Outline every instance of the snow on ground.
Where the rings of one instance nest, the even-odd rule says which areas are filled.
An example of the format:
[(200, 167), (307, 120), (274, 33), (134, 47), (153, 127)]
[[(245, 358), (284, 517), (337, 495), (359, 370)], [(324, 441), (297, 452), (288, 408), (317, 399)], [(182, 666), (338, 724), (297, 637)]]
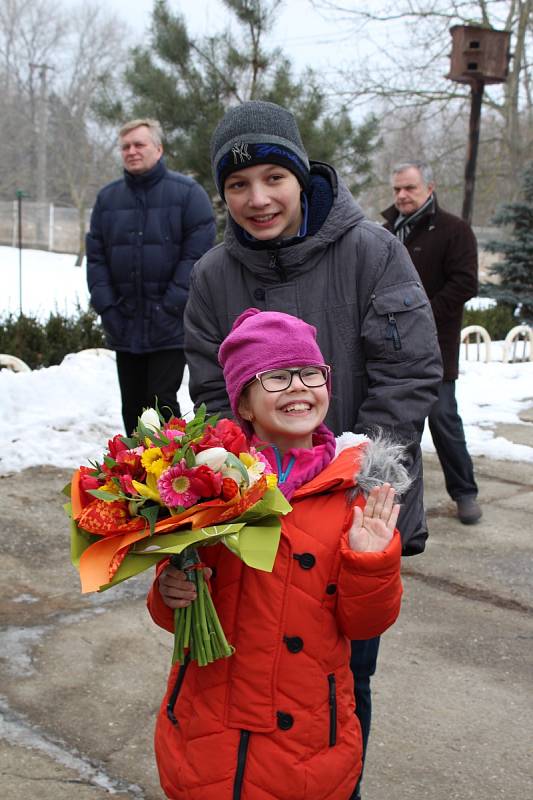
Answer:
[[(107, 440), (122, 430), (119, 393), (114, 354), (106, 349), (68, 355), (61, 365), (25, 373), (0, 372), (0, 395), (2, 412), (0, 418), (0, 474), (17, 471), (30, 466), (48, 464), (61, 467), (74, 468), (102, 455)], [(532, 404), (533, 386), (533, 363), (469, 362), (462, 361), (460, 378), (457, 384), (457, 396), (471, 455), (484, 455), (493, 459), (533, 461), (533, 447), (515, 444), (501, 437), (494, 437), (493, 427), (499, 422), (520, 423), (518, 412)], [(182, 412), (187, 415), (192, 411), (186, 380), (178, 395)], [(434, 451), (431, 437), (426, 429), (423, 440), (423, 450)]]
[[(26, 373), (0, 372), (0, 474), (22, 470), (27, 467), (47, 464), (61, 467), (74, 468), (102, 455), (108, 439), (122, 430), (120, 399), (114, 354), (106, 349), (68, 355), (61, 365)], [(468, 361), (462, 352), (460, 378), (457, 383), (457, 396), (470, 453), (496, 459), (533, 461), (533, 447), (515, 444), (493, 433), (497, 423), (521, 423), (517, 413), (533, 404), (533, 363), (502, 363), (502, 343), (492, 343), (490, 363), (475, 361), (475, 350), (470, 351)], [(77, 300), (85, 307), (88, 301), (85, 283), (85, 269), (74, 266), (74, 256), (24, 250), (23, 255), (23, 310), (47, 317), (48, 311), (74, 312)], [(2, 312), (18, 312), (18, 250), (0, 246), (0, 267), (2, 279)], [(186, 378), (178, 396), (182, 412), (188, 415), (192, 408)], [(425, 451), (434, 451), (430, 435), (426, 428), (422, 444)]]
[[(112, 351), (101, 349), (68, 355), (60, 365), (28, 372), (14, 373), (8, 370), (0, 370), (0, 474), (21, 470), (29, 466), (46, 465), (74, 468), (96, 458), (100, 460), (109, 438), (123, 432), (120, 404), (120, 393), (116, 372), (115, 355)], [(191, 413), (192, 406), (185, 381), (178, 396), (183, 414)]]
[(15, 248), (0, 246), (0, 259), (1, 299), (0, 314), (12, 313), (18, 315), (20, 304), (20, 291), (19, 274), (22, 274), (22, 310), (24, 314), (46, 320), (51, 311), (66, 315), (74, 314), (78, 303), (84, 308), (88, 307), (89, 297), (87, 288), (85, 260), (80, 268), (75, 266), (76, 256), (71, 254), (60, 254), (37, 250), (23, 249), (21, 253), (21, 260), (19, 265), (19, 250)]

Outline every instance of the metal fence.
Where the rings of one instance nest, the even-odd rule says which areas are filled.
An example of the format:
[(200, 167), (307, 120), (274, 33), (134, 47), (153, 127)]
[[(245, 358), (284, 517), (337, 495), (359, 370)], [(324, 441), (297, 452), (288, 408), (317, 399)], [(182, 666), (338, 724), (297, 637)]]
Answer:
[[(22, 247), (69, 253), (78, 253), (80, 246), (79, 212), (77, 208), (60, 206), (50, 203), (23, 200), (21, 208)], [(18, 204), (16, 199), (12, 201), (0, 201), (0, 244), (10, 246), (18, 246)], [(86, 211), (85, 230), (89, 227), (90, 210)]]
[[(22, 200), (22, 247), (69, 253), (79, 253), (79, 213), (76, 208), (56, 205), (52, 203), (41, 203), (34, 201)], [(18, 217), (17, 200), (0, 202), (0, 245), (18, 246)], [(502, 231), (493, 227), (475, 227), (474, 231), (477, 237), (480, 251), (480, 273), (483, 277), (487, 266), (498, 260), (498, 256), (489, 255), (484, 249), (485, 242), (490, 239), (502, 238)], [(89, 225), (91, 209), (86, 210), (84, 231), (88, 229)]]

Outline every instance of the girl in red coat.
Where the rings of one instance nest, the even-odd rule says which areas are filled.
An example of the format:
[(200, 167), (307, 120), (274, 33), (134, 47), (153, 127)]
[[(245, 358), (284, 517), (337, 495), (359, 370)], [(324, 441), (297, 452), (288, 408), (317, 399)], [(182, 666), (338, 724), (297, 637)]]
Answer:
[[(400, 538), (395, 526), (399, 510), (394, 491), (406, 491), (408, 480), (399, 447), (345, 433), (337, 442), (323, 423), (328, 408), (331, 385), (330, 368), (324, 364), (313, 326), (287, 314), (249, 309), (239, 317), (218, 351), (233, 412), (252, 440), (269, 444), (263, 451), (278, 476), (279, 486), (294, 509), (283, 519), (280, 543), (272, 573), (249, 568), (221, 544), (204, 549), (216, 609), (235, 654), (200, 668), (195, 662), (173, 666), (157, 722), (155, 746), (161, 782), (167, 797), (176, 800), (349, 800), (361, 768), (361, 734), (354, 708), (353, 678), (349, 666), (350, 640), (378, 636), (396, 620), (401, 605)], [(167, 564), (160, 571), (147, 600), (155, 623), (173, 632), (173, 611), (195, 599), (184, 573)]]

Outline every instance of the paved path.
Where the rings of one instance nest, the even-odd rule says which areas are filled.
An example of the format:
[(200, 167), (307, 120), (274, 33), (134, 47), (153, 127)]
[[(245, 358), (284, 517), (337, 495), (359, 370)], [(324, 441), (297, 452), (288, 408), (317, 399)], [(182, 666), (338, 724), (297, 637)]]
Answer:
[[(426, 498), (432, 535), (425, 555), (404, 560), (405, 603), (399, 622), (383, 638), (378, 672), (374, 680), (374, 728), (369, 750), (364, 800), (494, 800), (524, 800), (532, 796), (533, 759), (531, 755), (533, 610), (532, 550), (533, 464), (476, 460), (484, 513), (482, 523), (466, 528), (455, 519), (435, 457), (426, 457)], [(99, 800), (110, 797), (163, 800), (153, 762), (152, 731), (170, 659), (171, 637), (152, 626), (143, 603), (148, 577), (140, 577), (99, 596), (80, 596), (76, 572), (69, 565), (65, 519), (57, 497), (69, 474), (53, 468), (35, 468), (0, 480), (3, 555), (0, 564), (0, 605), (2, 646), (0, 652), (0, 780), (2, 800)], [(533, 445), (533, 425), (525, 427)]]

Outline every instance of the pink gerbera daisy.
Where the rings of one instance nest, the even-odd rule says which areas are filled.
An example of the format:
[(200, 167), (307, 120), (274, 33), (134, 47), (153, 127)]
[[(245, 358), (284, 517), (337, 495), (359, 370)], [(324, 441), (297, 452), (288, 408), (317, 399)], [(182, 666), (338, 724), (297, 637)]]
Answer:
[(194, 469), (187, 468), (186, 463), (183, 459), (180, 463), (165, 470), (157, 482), (157, 484), (162, 501), (168, 506), (172, 508), (178, 506), (188, 508), (196, 503), (200, 496), (194, 485)]

